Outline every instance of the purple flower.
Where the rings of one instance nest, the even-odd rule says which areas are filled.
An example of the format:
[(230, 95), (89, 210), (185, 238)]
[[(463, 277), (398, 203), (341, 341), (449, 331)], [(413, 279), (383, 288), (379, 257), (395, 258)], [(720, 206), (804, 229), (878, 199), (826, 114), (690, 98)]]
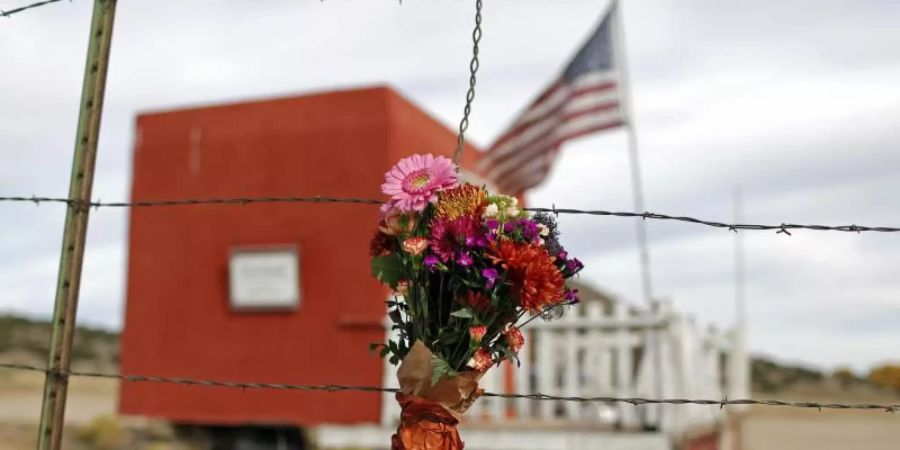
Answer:
[(487, 280), (486, 285), (487, 288), (490, 289), (494, 287), (496, 280), (498, 276), (498, 271), (494, 268), (487, 268), (482, 271), (482, 274), (485, 278)]
[(516, 225), (518, 225), (514, 222), (506, 222), (503, 227), (503, 231), (508, 234), (509, 234), (513, 233), (516, 229)]
[(466, 267), (470, 266), (473, 262), (473, 259), (465, 252), (460, 252), (457, 258), (457, 263), (461, 266)]
[(556, 256), (558, 260), (562, 261), (566, 261), (567, 259), (568, 254), (565, 250), (561, 250)]
[(538, 236), (538, 229), (537, 225), (534, 221), (528, 220), (523, 220), (520, 222), (522, 226), (523, 237), (528, 240), (535, 240)]
[(565, 292), (564, 297), (568, 304), (576, 304), (580, 302), (580, 300), (577, 295), (578, 290), (576, 289), (567, 289)]
[(475, 247), (482, 248), (487, 247), (488, 243), (488, 238), (485, 236), (478, 236), (475, 240)]
[(482, 235), (470, 235), (465, 238), (465, 243), (466, 247), (471, 248), (481, 248), (486, 247), (488, 242), (486, 237)]
[(481, 248), (486, 247), (488, 242), (486, 237), (483, 233), (481, 229), (474, 228), (465, 230), (464, 243), (467, 248)]
[(485, 222), (486, 226), (489, 230), (493, 231), (497, 230), (499, 226), (499, 222), (495, 219), (490, 219)]
[(566, 268), (570, 273), (574, 274), (578, 272), (584, 268), (584, 264), (576, 258), (566, 261)]
[(428, 254), (430, 255), (425, 256), (424, 261), (423, 260), (425, 266), (431, 271), (433, 271), (436, 266), (440, 263), (440, 261), (437, 255), (433, 254)]

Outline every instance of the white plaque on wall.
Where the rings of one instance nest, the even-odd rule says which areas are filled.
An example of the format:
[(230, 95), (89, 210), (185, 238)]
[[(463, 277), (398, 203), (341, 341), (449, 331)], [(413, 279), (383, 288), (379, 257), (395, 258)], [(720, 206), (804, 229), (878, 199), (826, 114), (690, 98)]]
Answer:
[(284, 310), (292, 310), (298, 308), (300, 301), (299, 260), (297, 248), (293, 247), (263, 247), (261, 248), (236, 248), (231, 251), (229, 266), (230, 305), (235, 309)]

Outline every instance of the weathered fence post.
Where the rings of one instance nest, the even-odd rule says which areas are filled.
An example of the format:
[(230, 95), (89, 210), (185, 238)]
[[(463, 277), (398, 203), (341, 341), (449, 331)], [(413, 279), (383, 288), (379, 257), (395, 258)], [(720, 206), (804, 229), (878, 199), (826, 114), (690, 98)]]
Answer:
[(84, 76), (68, 198), (70, 202), (67, 209), (55, 300), (48, 370), (46, 376), (38, 441), (38, 450), (57, 450), (61, 448), (70, 361), (85, 244), (93, 177), (110, 50), (116, 0), (95, 0), (93, 9)]

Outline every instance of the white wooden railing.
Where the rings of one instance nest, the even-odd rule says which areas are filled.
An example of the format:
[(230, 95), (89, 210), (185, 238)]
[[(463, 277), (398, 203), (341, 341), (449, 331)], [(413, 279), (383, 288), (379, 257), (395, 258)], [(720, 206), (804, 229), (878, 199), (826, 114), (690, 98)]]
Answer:
[[(745, 370), (747, 358), (739, 333), (720, 333), (711, 327), (701, 327), (694, 320), (672, 310), (670, 302), (659, 302), (650, 310), (631, 307), (624, 302), (606, 300), (587, 300), (557, 320), (546, 322), (535, 320), (525, 329), (526, 344), (520, 354), (522, 366), (516, 369), (503, 366), (491, 369), (480, 383), (487, 391), (532, 393), (567, 396), (719, 399), (745, 397), (747, 387), (728, 382), (731, 374)], [(723, 411), (715, 407), (691, 405), (649, 405), (635, 406), (625, 403), (569, 402), (543, 400), (483, 398), (475, 403), (466, 416), (469, 420), (492, 424), (539, 423), (543, 426), (564, 425), (585, 425), (590, 427), (628, 430), (657, 429), (674, 438), (693, 432), (714, 428), (723, 418)], [(382, 423), (387, 426), (395, 426), (400, 411), (391, 395), (385, 395), (383, 404)], [(385, 386), (396, 386), (395, 367), (385, 364)]]

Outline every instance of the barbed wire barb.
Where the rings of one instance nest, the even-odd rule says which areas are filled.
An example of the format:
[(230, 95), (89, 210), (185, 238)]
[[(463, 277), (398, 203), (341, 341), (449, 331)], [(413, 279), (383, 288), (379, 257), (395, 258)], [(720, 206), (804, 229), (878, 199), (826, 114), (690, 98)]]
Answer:
[[(488, 397), (514, 399), (526, 399), (542, 401), (559, 401), (589, 403), (627, 403), (635, 406), (648, 404), (697, 405), (718, 406), (722, 408), (733, 405), (777, 406), (812, 409), (877, 410), (893, 413), (900, 408), (900, 404), (848, 403), (832, 403), (801, 401), (740, 399), (730, 400), (726, 397), (720, 400), (702, 399), (655, 399), (636, 397), (600, 397), (556, 396), (539, 393), (527, 394), (514, 394), (485, 392), (481, 396)], [(396, 393), (400, 389), (372, 386), (327, 384), (316, 385), (206, 380), (201, 380), (177, 377), (170, 377), (93, 372), (54, 370), (24, 364), (0, 363), (0, 368), (14, 370), (40, 372), (55, 376), (115, 379), (127, 382), (141, 382), (168, 383), (195, 386), (218, 387), (240, 389), (244, 391), (248, 389), (263, 389), (338, 392), (379, 392)]]
[(63, 0), (45, 0), (8, 10), (4, 10), (0, 9), (0, 17), (8, 18), (13, 15), (19, 13), (23, 12), (27, 10), (33, 9), (55, 3), (62, 1)]
[[(760, 224), (730, 223), (714, 221), (685, 216), (679, 216), (648, 212), (641, 213), (624, 211), (592, 210), (568, 208), (557, 208), (554, 203), (551, 208), (541, 207), (526, 207), (526, 211), (551, 213), (557, 216), (563, 214), (640, 218), (667, 221), (675, 221), (726, 229), (735, 233), (740, 230), (757, 231), (774, 231), (778, 234), (792, 235), (790, 230), (799, 230), (854, 232), (858, 234), (865, 232), (900, 233), (900, 227), (849, 225), (825, 225), (788, 223), (774, 224)], [(382, 205), (383, 201), (375, 199), (344, 197), (334, 197), (317, 195), (310, 197), (244, 197), (222, 198), (204, 198), (123, 202), (82, 201), (74, 199), (55, 197), (32, 197), (14, 196), (0, 196), (0, 202), (29, 202), (38, 205), (42, 202), (67, 204), (71, 207), (113, 207), (126, 208), (197, 205), (238, 205), (242, 206), (259, 203), (337, 203)]]

